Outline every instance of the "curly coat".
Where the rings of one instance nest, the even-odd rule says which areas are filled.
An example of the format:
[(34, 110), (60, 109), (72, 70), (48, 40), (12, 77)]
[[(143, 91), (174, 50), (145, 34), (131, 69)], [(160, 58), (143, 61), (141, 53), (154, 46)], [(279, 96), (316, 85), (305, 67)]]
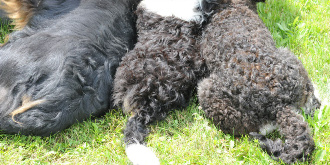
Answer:
[(142, 143), (149, 132), (146, 125), (154, 121), (164, 119), (169, 111), (171, 110), (185, 107), (188, 103), (194, 89), (197, 84), (197, 79), (202, 75), (201, 70), (205, 70), (205, 64), (199, 53), (195, 38), (198, 27), (196, 23), (186, 21), (173, 17), (164, 17), (147, 11), (142, 7), (139, 6), (136, 12), (138, 17), (137, 22), (138, 38), (138, 42), (133, 50), (128, 53), (123, 59), (116, 73), (114, 87), (114, 100), (116, 105), (122, 107), (123, 111), (131, 115), (128, 121), (124, 132), (126, 144), (137, 143)]
[[(112, 87), (115, 71), (123, 55), (134, 46), (136, 39), (134, 7), (139, 2), (135, 0), (100, 0), (96, 1), (72, 0), (5, 0), (6, 5), (19, 7), (28, 6), (32, 9), (25, 9), (19, 13), (30, 11), (35, 13), (23, 18), (24, 22), (20, 22), (19, 25), (25, 25), (22, 29), (11, 34), (7, 43), (0, 47), (0, 130), (9, 133), (19, 133), (27, 135), (35, 135), (46, 136), (60, 131), (79, 121), (86, 119), (92, 116), (97, 116), (105, 113), (113, 106), (110, 100), (112, 93)], [(12, 11), (11, 8), (5, 11)]]
[[(210, 71), (210, 75), (198, 84), (198, 96), (200, 104), (205, 112), (207, 117), (212, 118), (213, 122), (225, 133), (229, 133), (235, 135), (240, 135), (249, 134), (259, 139), (262, 148), (266, 150), (276, 160), (280, 159), (287, 163), (292, 163), (298, 161), (305, 161), (314, 149), (314, 142), (307, 123), (300, 114), (303, 107), (305, 114), (313, 116), (315, 108), (320, 106), (319, 101), (315, 98), (313, 86), (304, 67), (297, 57), (288, 50), (281, 48), (276, 48), (274, 41), (270, 33), (256, 13), (255, 7), (251, 7), (252, 0), (233, 0), (231, 5), (227, 8), (216, 12), (211, 18), (203, 34), (200, 49)], [(266, 138), (262, 135), (255, 133), (263, 130), (266, 126), (276, 125), (281, 133), (286, 138), (284, 145), (281, 140), (273, 141)]]

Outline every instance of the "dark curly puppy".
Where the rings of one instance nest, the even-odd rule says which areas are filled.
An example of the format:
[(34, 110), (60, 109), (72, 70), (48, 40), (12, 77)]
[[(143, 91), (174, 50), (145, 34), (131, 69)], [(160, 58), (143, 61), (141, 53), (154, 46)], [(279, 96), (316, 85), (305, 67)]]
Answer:
[(62, 130), (75, 123), (91, 116), (96, 116), (105, 113), (112, 105), (110, 101), (115, 71), (122, 57), (128, 50), (133, 48), (136, 41), (135, 20), (132, 7), (137, 4), (137, 0), (6, 0), (2, 0), (1, 4), (18, 27), (19, 31), (10, 34), (9, 39), (0, 49), (0, 130), (7, 133), (16, 133), (45, 136)]
[[(159, 164), (158, 160), (153, 153), (142, 145), (148, 133), (147, 125), (157, 120), (164, 119), (170, 110), (182, 108), (187, 105), (194, 89), (197, 84), (197, 80), (203, 70), (205, 70), (205, 64), (203, 60), (200, 56), (196, 44), (197, 31), (203, 19), (200, 9), (202, 4), (199, 0), (142, 0), (137, 9), (137, 18), (138, 42), (133, 50), (124, 57), (116, 73), (114, 88), (114, 96), (115, 104), (122, 107), (123, 111), (131, 115), (124, 130), (125, 138), (125, 142), (127, 145), (126, 152), (130, 160), (135, 164), (146, 164), (150, 163)], [(146, 155), (144, 152), (150, 152)]]
[[(292, 163), (298, 161), (305, 161), (314, 149), (314, 142), (307, 123), (300, 114), (302, 108), (306, 114), (313, 116), (315, 108), (320, 106), (319, 101), (315, 98), (313, 86), (304, 67), (297, 57), (288, 50), (283, 48), (277, 49), (270, 33), (256, 13), (255, 8), (250, 0), (232, 0), (232, 4), (228, 8), (216, 12), (212, 17), (203, 34), (200, 49), (210, 71), (210, 76), (206, 78), (198, 84), (198, 97), (201, 105), (207, 117), (212, 118), (214, 123), (225, 133), (229, 133), (235, 135), (240, 135), (249, 134), (258, 139), (262, 148), (266, 150), (276, 160), (280, 159), (287, 163)], [(284, 143), (280, 140), (273, 141), (255, 132), (267, 133), (274, 129), (278, 129), (285, 139)]]

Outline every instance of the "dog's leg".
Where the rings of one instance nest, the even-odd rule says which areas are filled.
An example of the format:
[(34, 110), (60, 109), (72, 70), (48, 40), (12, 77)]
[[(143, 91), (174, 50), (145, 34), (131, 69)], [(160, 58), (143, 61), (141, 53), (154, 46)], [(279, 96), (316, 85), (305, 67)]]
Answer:
[(160, 164), (158, 159), (151, 149), (143, 145), (144, 141), (148, 134), (148, 129), (143, 120), (144, 117), (140, 117), (137, 115), (132, 116), (134, 117), (129, 118), (126, 125), (126, 129), (124, 131), (126, 147), (126, 153), (128, 157), (134, 165), (156, 165)]
[(285, 141), (284, 148), (284, 153), (280, 157), (282, 160), (288, 163), (292, 163), (296, 161), (297, 160), (302, 161), (306, 159), (311, 154), (314, 149), (314, 142), (309, 129), (308, 124), (303, 118), (300, 114), (297, 114), (295, 108), (290, 106), (287, 106), (283, 111), (279, 111), (277, 115), (277, 123), (280, 127), (280, 133), (283, 134), (286, 139)]
[(297, 161), (297, 160), (301, 161), (305, 161), (308, 157), (314, 150), (314, 142), (309, 130), (307, 122), (305, 122), (300, 114), (297, 114), (295, 108), (288, 105), (284, 110), (277, 112), (277, 123), (280, 127), (280, 133), (285, 137), (285, 144), (279, 138), (275, 141), (266, 138), (262, 135), (255, 133), (250, 133), (251, 136), (259, 140), (261, 146), (268, 154), (272, 155), (275, 160), (281, 159), (286, 163), (293, 163)]
[(239, 105), (239, 98), (236, 98), (227, 87), (230, 84), (228, 75), (225, 75), (219, 72), (218, 74), (213, 73), (198, 84), (198, 96), (199, 102), (202, 108), (206, 112), (206, 117), (211, 118), (214, 124), (218, 127), (225, 133), (227, 133), (239, 136), (253, 131), (257, 131), (262, 122), (258, 118), (256, 114), (245, 112), (241, 110), (236, 106)]

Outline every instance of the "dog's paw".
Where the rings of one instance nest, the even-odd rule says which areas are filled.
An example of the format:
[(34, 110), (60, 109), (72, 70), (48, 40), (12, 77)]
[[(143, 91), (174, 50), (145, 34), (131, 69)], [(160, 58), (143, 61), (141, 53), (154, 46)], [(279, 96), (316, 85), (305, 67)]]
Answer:
[(255, 132), (250, 132), (249, 135), (251, 139), (257, 139), (262, 142), (266, 142), (267, 140), (265, 136), (261, 134), (259, 134)]
[(275, 141), (269, 139), (264, 136), (264, 135), (256, 133), (257, 132), (250, 132), (249, 134), (251, 138), (258, 139), (260, 146), (263, 150), (264, 150), (276, 160), (281, 156), (283, 156), (283, 151), (284, 149), (282, 141), (279, 139), (278, 139)]
[(135, 165), (158, 165), (160, 164), (159, 160), (151, 149), (143, 145), (139, 144), (131, 144), (126, 147), (126, 154), (130, 161)]

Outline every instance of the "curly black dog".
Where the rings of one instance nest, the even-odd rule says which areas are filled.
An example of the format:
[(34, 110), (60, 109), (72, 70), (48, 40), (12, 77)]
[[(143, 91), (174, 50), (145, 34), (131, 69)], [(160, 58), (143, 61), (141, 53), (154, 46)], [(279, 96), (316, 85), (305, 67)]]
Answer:
[[(188, 103), (193, 91), (197, 84), (198, 79), (206, 69), (204, 61), (200, 55), (196, 41), (200, 25), (204, 17), (201, 11), (202, 3), (198, 0), (142, 0), (137, 9), (137, 18), (138, 42), (133, 50), (124, 57), (116, 73), (114, 85), (114, 96), (115, 104), (122, 107), (123, 111), (131, 115), (127, 123), (124, 132), (126, 146), (127, 144), (126, 152), (130, 160), (135, 164), (159, 164), (158, 160), (153, 153), (142, 145), (148, 133), (147, 125), (155, 121), (160, 120), (165, 118), (170, 110), (179, 109), (185, 107)], [(149, 154), (144, 153), (149, 152)]]
[[(203, 34), (200, 49), (210, 71), (210, 76), (206, 78), (198, 84), (198, 97), (201, 105), (207, 117), (212, 118), (214, 123), (225, 133), (229, 133), (235, 135), (249, 134), (253, 137), (258, 138), (262, 148), (276, 160), (280, 159), (287, 163), (293, 163), (297, 161), (306, 161), (314, 149), (314, 142), (307, 123), (303, 118), (301, 114), (302, 108), (305, 114), (313, 116), (315, 108), (319, 108), (320, 104), (314, 95), (314, 88), (306, 70), (298, 58), (287, 49), (281, 48), (276, 48), (274, 41), (270, 33), (256, 13), (255, 7), (248, 8), (252, 6), (252, 0), (233, 0), (228, 8), (216, 11), (212, 17)], [(279, 129), (280, 134), (284, 136), (285, 140), (284, 144), (280, 139), (274, 141), (256, 132), (260, 132), (265, 134), (272, 129)]]
[(139, 0), (1, 0), (2, 7), (14, 21), (18, 30), (10, 34), (8, 41), (0, 49), (0, 130), (7, 133), (19, 133), (27, 135), (35, 135), (46, 136), (60, 131), (77, 122), (93, 116), (97, 116), (105, 113), (112, 107), (111, 98), (115, 72), (123, 55), (133, 48), (136, 42), (135, 17), (133, 11)]

